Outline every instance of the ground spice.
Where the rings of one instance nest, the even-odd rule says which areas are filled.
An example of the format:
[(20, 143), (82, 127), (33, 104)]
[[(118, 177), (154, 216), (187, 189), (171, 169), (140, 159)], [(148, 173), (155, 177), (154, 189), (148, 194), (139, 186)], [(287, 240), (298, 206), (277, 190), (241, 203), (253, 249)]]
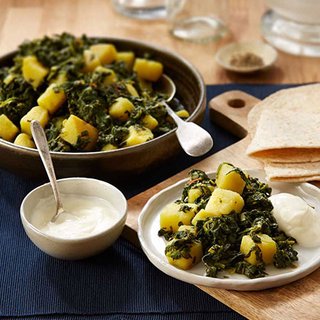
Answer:
[(254, 53), (250, 52), (247, 52), (243, 53), (236, 53), (231, 56), (230, 63), (232, 66), (239, 67), (262, 67), (264, 64), (263, 59), (259, 56)]

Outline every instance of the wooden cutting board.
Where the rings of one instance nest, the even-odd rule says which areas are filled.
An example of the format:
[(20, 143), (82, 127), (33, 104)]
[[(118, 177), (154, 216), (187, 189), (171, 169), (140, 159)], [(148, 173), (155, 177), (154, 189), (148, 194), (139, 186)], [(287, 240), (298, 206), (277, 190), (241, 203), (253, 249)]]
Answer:
[[(201, 286), (199, 288), (244, 316), (250, 319), (306, 319), (310, 320), (315, 319), (320, 319), (320, 268), (309, 276), (285, 286), (277, 288), (260, 291), (249, 292), (231, 291)], [(214, 171), (220, 163), (224, 161), (230, 162), (244, 169), (257, 169), (262, 168), (261, 163), (248, 157), (245, 152), (250, 138), (247, 134), (247, 115), (250, 109), (260, 100), (241, 91), (230, 91), (216, 97), (209, 102), (210, 113), (210, 117), (212, 121), (225, 129), (241, 138), (240, 141), (219, 152), (212, 155), (191, 167), (207, 171)], [(128, 202), (128, 215), (126, 227), (123, 234), (126, 238), (138, 245), (139, 245), (137, 234), (138, 227), (137, 222), (139, 214), (149, 198), (161, 190), (178, 181), (185, 178), (190, 168), (189, 168), (132, 198)]]

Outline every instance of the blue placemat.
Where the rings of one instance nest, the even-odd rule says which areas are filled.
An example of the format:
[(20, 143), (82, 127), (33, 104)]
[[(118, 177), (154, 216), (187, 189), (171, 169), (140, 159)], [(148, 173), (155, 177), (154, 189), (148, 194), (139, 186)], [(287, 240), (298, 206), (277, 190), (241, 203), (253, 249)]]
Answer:
[[(20, 203), (25, 195), (43, 181), (29, 181), (0, 169), (0, 317), (7, 319), (121, 319), (185, 319), (243, 319), (239, 315), (192, 285), (183, 283), (164, 274), (151, 265), (142, 252), (120, 237), (114, 246), (97, 256), (89, 259), (74, 262), (57, 260), (46, 255), (36, 248), (27, 238), (20, 222), (19, 211)], [(195, 159), (181, 153), (170, 166), (147, 173), (139, 178), (141, 184), (127, 182), (126, 186), (119, 186), (128, 198), (188, 167), (202, 159)], [(208, 102), (212, 97), (229, 90), (242, 90), (259, 98), (263, 98), (273, 92), (288, 86), (266, 85), (219, 85), (207, 87)], [(215, 146), (211, 154), (235, 142), (237, 138), (210, 124), (207, 113), (203, 125), (215, 138)]]

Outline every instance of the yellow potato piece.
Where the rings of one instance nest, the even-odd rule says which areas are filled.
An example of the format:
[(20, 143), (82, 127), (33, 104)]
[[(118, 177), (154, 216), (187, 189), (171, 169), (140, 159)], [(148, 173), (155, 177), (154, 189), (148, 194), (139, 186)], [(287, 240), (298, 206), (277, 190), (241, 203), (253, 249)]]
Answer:
[(51, 84), (40, 96), (37, 101), (38, 105), (43, 108), (48, 110), (49, 114), (54, 114), (63, 104), (66, 100), (66, 96), (63, 90), (60, 88), (55, 84)]
[(240, 194), (242, 194), (244, 188), (246, 184), (239, 173), (235, 171), (232, 171), (236, 168), (232, 165), (227, 163), (223, 163), (219, 165), (217, 172), (216, 183), (219, 188), (231, 190)]
[(219, 216), (232, 213), (233, 212), (240, 213), (244, 205), (244, 201), (240, 194), (233, 191), (219, 188), (215, 188), (204, 210), (213, 216)]
[(125, 63), (128, 69), (128, 70), (132, 70), (133, 65), (135, 57), (135, 56), (134, 52), (130, 51), (124, 51), (122, 52), (118, 52), (117, 54), (116, 61), (120, 62), (121, 61)]
[(117, 76), (113, 70), (111, 69), (100, 66), (98, 66), (94, 71), (99, 73), (103, 73), (106, 74), (106, 75), (103, 82), (104, 86), (107, 86), (117, 81)]
[(21, 132), (28, 134), (28, 135), (32, 136), (31, 127), (31, 121), (34, 120), (38, 120), (40, 124), (43, 128), (48, 124), (49, 119), (49, 115), (48, 110), (39, 106), (35, 106), (24, 116), (21, 118), (20, 122)]
[(114, 150), (118, 149), (118, 147), (110, 143), (109, 143), (104, 146), (103, 147), (101, 150), (103, 151), (107, 151)]
[[(165, 254), (169, 263), (174, 266), (178, 268), (183, 270), (187, 270), (191, 268), (195, 265), (200, 262), (203, 255), (203, 250), (201, 242), (197, 240), (195, 240), (188, 244), (187, 243), (188, 249), (188, 256), (186, 257), (182, 256), (178, 258), (176, 258), (176, 256), (175, 252), (167, 249)], [(192, 232), (193, 234), (193, 227), (189, 226), (180, 226), (178, 231), (189, 230), (191, 234)], [(173, 244), (176, 240), (177, 239), (172, 239), (174, 240), (169, 241), (167, 245), (167, 247)]]
[(20, 133), (16, 138), (14, 141), (14, 144), (21, 146), (32, 148), (35, 148), (35, 145), (32, 139), (32, 137), (25, 133)]
[(68, 80), (67, 76), (65, 72), (60, 72), (57, 76), (50, 81), (50, 84), (53, 84), (60, 85), (68, 81)]
[(10, 84), (13, 80), (14, 80), (15, 76), (14, 74), (9, 74), (4, 78), (3, 83), (6, 85)]
[[(260, 248), (262, 255), (262, 259), (265, 264), (271, 264), (273, 261), (273, 257), (277, 250), (277, 246), (275, 241), (268, 235), (264, 234), (262, 234), (256, 235), (261, 239), (261, 243), (256, 243), (252, 240), (251, 236), (247, 235), (243, 236), (242, 239), (240, 247), (240, 252), (244, 253), (246, 255), (249, 253), (252, 248), (256, 245)], [(253, 265), (255, 265), (258, 263), (255, 252), (254, 250), (247, 259), (246, 257), (245, 260), (249, 263)]]
[(86, 50), (84, 50), (83, 55), (84, 61), (84, 65), (83, 72), (91, 72), (95, 70), (101, 63), (99, 59), (97, 57), (94, 52), (88, 49)]
[(184, 109), (178, 111), (176, 111), (176, 114), (181, 118), (188, 118), (190, 115), (188, 111)]
[(202, 194), (202, 193), (201, 189), (197, 188), (192, 188), (194, 189), (189, 189), (188, 194), (188, 202), (190, 203), (194, 203)]
[(17, 134), (19, 133), (19, 129), (18, 128), (5, 114), (1, 114), (0, 117), (0, 138), (4, 139), (4, 140), (12, 142)]
[(94, 53), (95, 57), (99, 60), (101, 64), (109, 64), (116, 60), (117, 56), (117, 51), (114, 45), (110, 44), (96, 44), (91, 46), (90, 45), (90, 50)]
[(195, 226), (199, 220), (205, 220), (210, 217), (214, 217), (215, 216), (211, 214), (213, 213), (208, 212), (204, 209), (201, 209), (195, 216), (192, 220), (192, 225), (194, 225)]
[(156, 82), (161, 76), (163, 72), (163, 66), (161, 62), (146, 59), (138, 58), (137, 58), (134, 63), (133, 70), (137, 73), (138, 77), (143, 78), (141, 79), (148, 80), (154, 82)]
[(115, 100), (115, 101), (109, 108), (109, 112), (110, 116), (119, 120), (124, 121), (128, 120), (129, 116), (129, 114), (133, 111), (134, 107), (134, 106), (131, 101), (126, 98), (120, 97)]
[(196, 214), (197, 206), (194, 204), (187, 204), (187, 206), (184, 206), (182, 211), (181, 204), (173, 202), (165, 206), (162, 210), (160, 214), (160, 228), (165, 230), (174, 232), (178, 231), (180, 225), (191, 225), (191, 221)]
[(126, 87), (128, 91), (131, 95), (135, 97), (139, 97), (139, 95), (137, 91), (133, 85), (129, 83), (130, 84), (126, 84)]
[(144, 116), (141, 122), (142, 125), (147, 128), (151, 130), (155, 129), (158, 125), (158, 123), (157, 119), (156, 119), (152, 116), (148, 114)]
[(69, 118), (63, 121), (63, 126), (61, 131), (60, 136), (63, 140), (69, 143), (74, 146), (78, 144), (79, 139), (88, 139), (87, 143), (84, 145), (83, 150), (86, 151), (90, 151), (95, 148), (98, 137), (98, 131), (96, 128), (85, 121), (74, 115), (70, 115)]
[(29, 83), (36, 89), (43, 81), (47, 74), (48, 74), (49, 70), (40, 63), (35, 56), (27, 56), (22, 59), (22, 73), (25, 80)]
[(151, 130), (147, 128), (138, 126), (131, 126), (127, 129), (129, 129), (129, 133), (125, 141), (126, 142), (126, 146), (131, 146), (140, 144), (150, 140), (153, 139), (154, 136)]

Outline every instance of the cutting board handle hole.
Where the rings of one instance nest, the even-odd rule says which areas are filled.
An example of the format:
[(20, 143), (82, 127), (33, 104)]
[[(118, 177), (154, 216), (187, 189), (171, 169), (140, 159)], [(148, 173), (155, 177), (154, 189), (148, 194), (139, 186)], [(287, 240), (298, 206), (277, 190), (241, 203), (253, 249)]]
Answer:
[(229, 99), (227, 102), (227, 103), (230, 107), (237, 108), (243, 108), (246, 104), (244, 100), (242, 99), (236, 98), (238, 99)]

